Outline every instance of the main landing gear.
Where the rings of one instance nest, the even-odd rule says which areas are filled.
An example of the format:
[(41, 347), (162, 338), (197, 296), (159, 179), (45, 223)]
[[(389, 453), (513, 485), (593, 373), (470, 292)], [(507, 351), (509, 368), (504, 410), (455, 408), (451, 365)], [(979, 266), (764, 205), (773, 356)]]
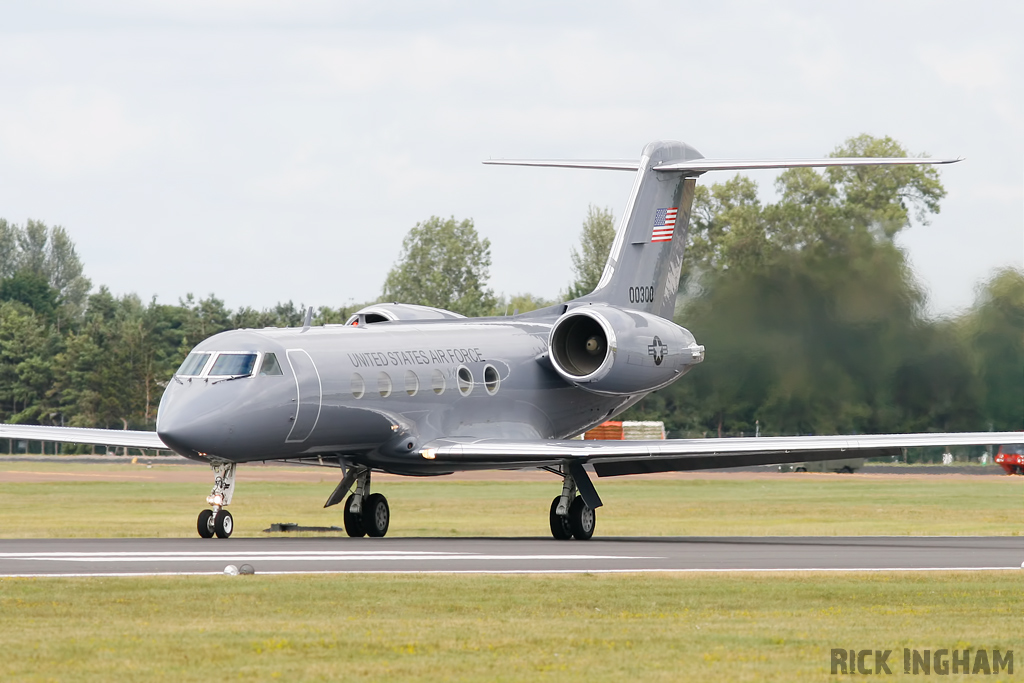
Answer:
[(390, 510), (386, 497), (379, 493), (370, 493), (370, 469), (364, 466), (354, 465), (348, 467), (342, 481), (329, 498), (324, 507), (328, 507), (339, 503), (354, 483), (356, 487), (355, 491), (345, 499), (343, 515), (344, 528), (349, 537), (384, 537), (388, 531), (390, 519)]
[(572, 538), (587, 540), (593, 536), (596, 524), (596, 510), (602, 503), (594, 487), (582, 465), (578, 463), (566, 463), (561, 466), (560, 470), (551, 470), (563, 476), (563, 489), (561, 495), (555, 497), (550, 505), (549, 520), (552, 536), (559, 540), (568, 540)]
[(199, 535), (203, 538), (211, 538), (215, 535), (219, 538), (225, 539), (231, 536), (233, 529), (233, 519), (231, 513), (224, 509), (231, 501), (234, 485), (236, 463), (211, 463), (214, 472), (215, 482), (212, 490), (206, 501), (213, 508), (203, 510), (199, 515), (197, 521), (197, 528)]

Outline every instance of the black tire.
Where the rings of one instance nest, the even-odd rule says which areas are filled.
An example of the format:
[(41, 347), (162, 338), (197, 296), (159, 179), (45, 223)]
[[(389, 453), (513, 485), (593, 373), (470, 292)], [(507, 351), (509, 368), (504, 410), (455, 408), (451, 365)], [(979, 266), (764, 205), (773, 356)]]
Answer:
[[(344, 527), (348, 536), (355, 538), (361, 538), (367, 534), (363, 527), (362, 518), (361, 514), (350, 512), (351, 502), (355, 494), (351, 494), (345, 501), (343, 515)], [(365, 500), (363, 506), (365, 510)]]
[(848, 466), (844, 466), (840, 471), (840, 473), (850, 474), (854, 474), (854, 470), (852, 467)]
[(802, 473), (807, 471), (806, 467), (800, 466), (793, 469), (794, 472)]
[(568, 516), (569, 524), (572, 530), (573, 537), (579, 540), (587, 540), (592, 537), (596, 524), (596, 513), (586, 505), (581, 497), (577, 495), (570, 507)]
[(379, 493), (374, 493), (367, 497), (363, 505), (362, 524), (368, 536), (378, 538), (384, 537), (388, 531), (390, 519), (390, 510), (385, 496)]
[(197, 521), (197, 529), (200, 537), (208, 539), (213, 537), (215, 532), (213, 524), (213, 511), (209, 509), (204, 509), (199, 514)]
[(217, 537), (221, 539), (226, 539), (230, 537), (233, 531), (233, 517), (229, 511), (222, 509), (216, 515), (214, 519), (214, 530)]
[(558, 540), (568, 540), (572, 538), (572, 530), (567, 516), (561, 516), (556, 514), (556, 510), (562, 496), (556, 496), (553, 500), (550, 508), (549, 519), (551, 532), (553, 537)]
[(1017, 475), (1024, 475), (1024, 467), (1018, 465), (1014, 467), (1014, 471), (1013, 473)]

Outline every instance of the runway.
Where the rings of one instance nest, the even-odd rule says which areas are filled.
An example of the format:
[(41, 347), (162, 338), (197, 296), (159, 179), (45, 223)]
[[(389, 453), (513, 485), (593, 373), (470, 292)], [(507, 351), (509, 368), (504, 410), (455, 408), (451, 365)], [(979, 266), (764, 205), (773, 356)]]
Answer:
[(257, 574), (326, 573), (551, 573), (785, 571), (877, 571), (1024, 570), (1024, 537), (699, 537), (677, 538), (596, 538), (589, 541), (557, 541), (547, 538), (421, 538), (355, 539), (332, 537), (209, 540), (197, 539), (86, 539), (0, 540), (0, 577), (177, 575), (182, 574), (221, 574), (227, 565), (251, 564)]

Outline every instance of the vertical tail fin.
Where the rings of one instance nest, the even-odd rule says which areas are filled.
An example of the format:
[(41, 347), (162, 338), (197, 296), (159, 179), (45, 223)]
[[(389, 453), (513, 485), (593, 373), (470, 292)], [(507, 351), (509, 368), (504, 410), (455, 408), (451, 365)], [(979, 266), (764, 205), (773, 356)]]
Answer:
[(624, 308), (644, 311), (669, 319), (673, 317), (695, 188), (695, 178), (681, 170), (654, 170), (658, 166), (702, 159), (702, 155), (684, 142), (660, 141), (648, 144), (643, 151), (634, 183), (602, 276), (596, 289), (591, 293), (574, 301), (608, 303)]
[(588, 295), (575, 299), (574, 303), (608, 303), (623, 308), (645, 311), (670, 320), (673, 316), (697, 176), (709, 171), (729, 171), (810, 167), (942, 164), (955, 163), (963, 159), (874, 157), (762, 160), (737, 159), (725, 160), (706, 159), (692, 147), (682, 142), (660, 141), (647, 144), (639, 161), (575, 160), (487, 160), (486, 164), (550, 167), (560, 167), (636, 171), (637, 175), (602, 276), (596, 289)]

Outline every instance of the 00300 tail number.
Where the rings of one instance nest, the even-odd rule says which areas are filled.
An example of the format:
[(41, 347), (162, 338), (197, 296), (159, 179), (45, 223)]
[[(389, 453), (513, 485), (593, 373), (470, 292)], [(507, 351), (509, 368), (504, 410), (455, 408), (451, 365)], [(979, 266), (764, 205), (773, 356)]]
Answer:
[(630, 303), (650, 303), (654, 301), (654, 287), (637, 286), (628, 288), (628, 297)]

